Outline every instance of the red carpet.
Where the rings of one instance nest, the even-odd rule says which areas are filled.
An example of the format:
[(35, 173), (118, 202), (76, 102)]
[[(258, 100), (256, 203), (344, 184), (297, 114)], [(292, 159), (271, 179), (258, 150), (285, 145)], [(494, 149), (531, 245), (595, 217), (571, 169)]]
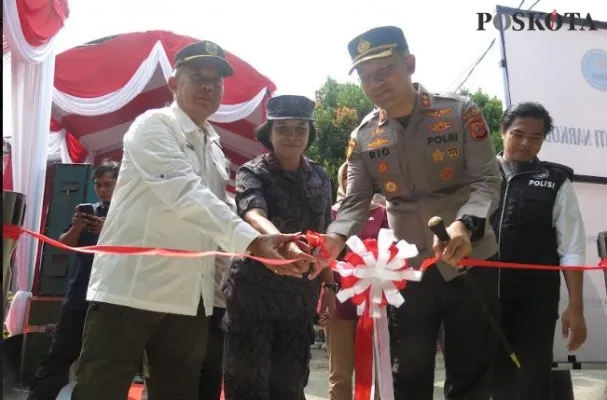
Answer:
[[(133, 384), (129, 392), (128, 399), (126, 400), (141, 400), (141, 398), (143, 390), (143, 385), (141, 384)], [(224, 400), (224, 397), (222, 393), (221, 400)]]

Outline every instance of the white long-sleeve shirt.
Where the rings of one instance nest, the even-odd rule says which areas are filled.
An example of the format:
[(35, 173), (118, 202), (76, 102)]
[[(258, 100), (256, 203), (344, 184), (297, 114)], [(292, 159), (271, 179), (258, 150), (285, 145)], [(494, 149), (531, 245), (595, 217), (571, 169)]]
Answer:
[[(103, 245), (116, 245), (165, 248), (198, 251), (217, 250), (218, 246), (230, 252), (244, 253), (252, 241), (261, 234), (232, 212), (226, 203), (225, 192), (229, 177), (227, 161), (219, 144), (219, 137), (208, 122), (201, 130), (175, 103), (169, 107), (147, 111), (135, 120), (124, 138), (124, 154), (120, 172), (109, 211), (98, 244)], [(94, 260), (86, 300), (104, 302), (152, 311), (195, 316), (202, 296), (207, 315), (212, 315), (215, 287), (215, 257), (193, 258), (175, 258), (155, 256), (135, 256), (108, 254), (98, 254)]]
[(586, 252), (585, 233), (584, 225), (579, 205), (572, 182), (567, 178), (560, 188), (557, 194), (553, 209), (553, 226), (556, 230), (558, 246), (557, 251), (560, 257), (560, 266), (577, 265), (584, 265)]

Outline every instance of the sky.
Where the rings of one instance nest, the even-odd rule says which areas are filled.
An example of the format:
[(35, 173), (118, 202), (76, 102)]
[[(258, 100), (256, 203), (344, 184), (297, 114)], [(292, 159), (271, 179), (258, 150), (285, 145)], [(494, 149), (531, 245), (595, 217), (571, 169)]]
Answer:
[[(281, 93), (300, 94), (313, 98), (315, 92), (329, 76), (341, 82), (357, 82), (356, 74), (349, 76), (350, 57), (347, 51), (347, 44), (353, 37), (373, 27), (385, 25), (395, 25), (401, 27), (405, 33), (411, 52), (416, 55), (417, 65), (414, 79), (432, 91), (452, 91), (463, 81), (469, 69), (486, 49), (494, 38), (498, 40), (463, 87), (473, 90), (479, 89), (503, 99), (503, 75), (499, 64), (501, 56), (498, 30), (477, 31), (477, 12), (494, 13), (496, 4), (511, 7), (517, 7), (521, 0), (505, 0), (497, 4), (492, 0), (470, 0), (466, 1), (438, 0), (413, 1), (399, 0), (324, 0), (291, 1), (265, 0), (250, 1), (238, 0), (209, 2), (200, 0), (70, 0), (70, 16), (64, 28), (58, 35), (56, 45), (59, 52), (92, 40), (115, 34), (151, 30), (168, 30), (175, 33), (213, 41), (250, 64), (273, 81)], [(607, 22), (607, 0), (540, 0), (533, 10), (546, 11), (590, 13), (593, 19)], [(521, 8), (529, 8), (535, 1), (527, 0)]]

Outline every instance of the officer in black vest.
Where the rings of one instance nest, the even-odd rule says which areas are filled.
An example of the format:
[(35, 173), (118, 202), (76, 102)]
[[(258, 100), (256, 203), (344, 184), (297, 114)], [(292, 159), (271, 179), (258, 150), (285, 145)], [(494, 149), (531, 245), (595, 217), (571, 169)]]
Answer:
[[(537, 155), (547, 134), (552, 130), (552, 119), (542, 104), (527, 102), (509, 107), (504, 113), (502, 124), (504, 151), (497, 156), (503, 178), (501, 201), (498, 209), (491, 217), (492, 225), (498, 236), (500, 261), (551, 265), (583, 265), (585, 260), (585, 238), (582, 218), (572, 183), (573, 170), (563, 165), (538, 160)], [(497, 363), (494, 379), (493, 400), (552, 400), (551, 373), (553, 354), (553, 342), (559, 306), (560, 278), (558, 271), (502, 269), (500, 273), (499, 292), (503, 308), (502, 321), (505, 334), (520, 359), (522, 368), (517, 370), (506, 353)], [(586, 340), (586, 326), (583, 311), (583, 275), (581, 271), (565, 271), (564, 275), (569, 293), (569, 303), (561, 319), (563, 335), (569, 338), (568, 349), (575, 352)]]

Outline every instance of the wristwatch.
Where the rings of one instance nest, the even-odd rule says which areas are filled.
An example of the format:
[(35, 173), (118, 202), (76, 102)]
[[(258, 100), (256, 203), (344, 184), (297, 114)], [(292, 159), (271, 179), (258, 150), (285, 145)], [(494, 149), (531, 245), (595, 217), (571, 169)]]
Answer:
[(485, 228), (485, 224), (486, 220), (482, 218), (477, 217), (468, 215), (464, 215), (458, 219), (470, 233), (471, 236), (470, 239), (473, 242), (481, 239), (484, 235)]
[(331, 290), (335, 293), (336, 293), (340, 290), (339, 285), (337, 282), (332, 282), (334, 283), (324, 283), (322, 284), (322, 288)]

